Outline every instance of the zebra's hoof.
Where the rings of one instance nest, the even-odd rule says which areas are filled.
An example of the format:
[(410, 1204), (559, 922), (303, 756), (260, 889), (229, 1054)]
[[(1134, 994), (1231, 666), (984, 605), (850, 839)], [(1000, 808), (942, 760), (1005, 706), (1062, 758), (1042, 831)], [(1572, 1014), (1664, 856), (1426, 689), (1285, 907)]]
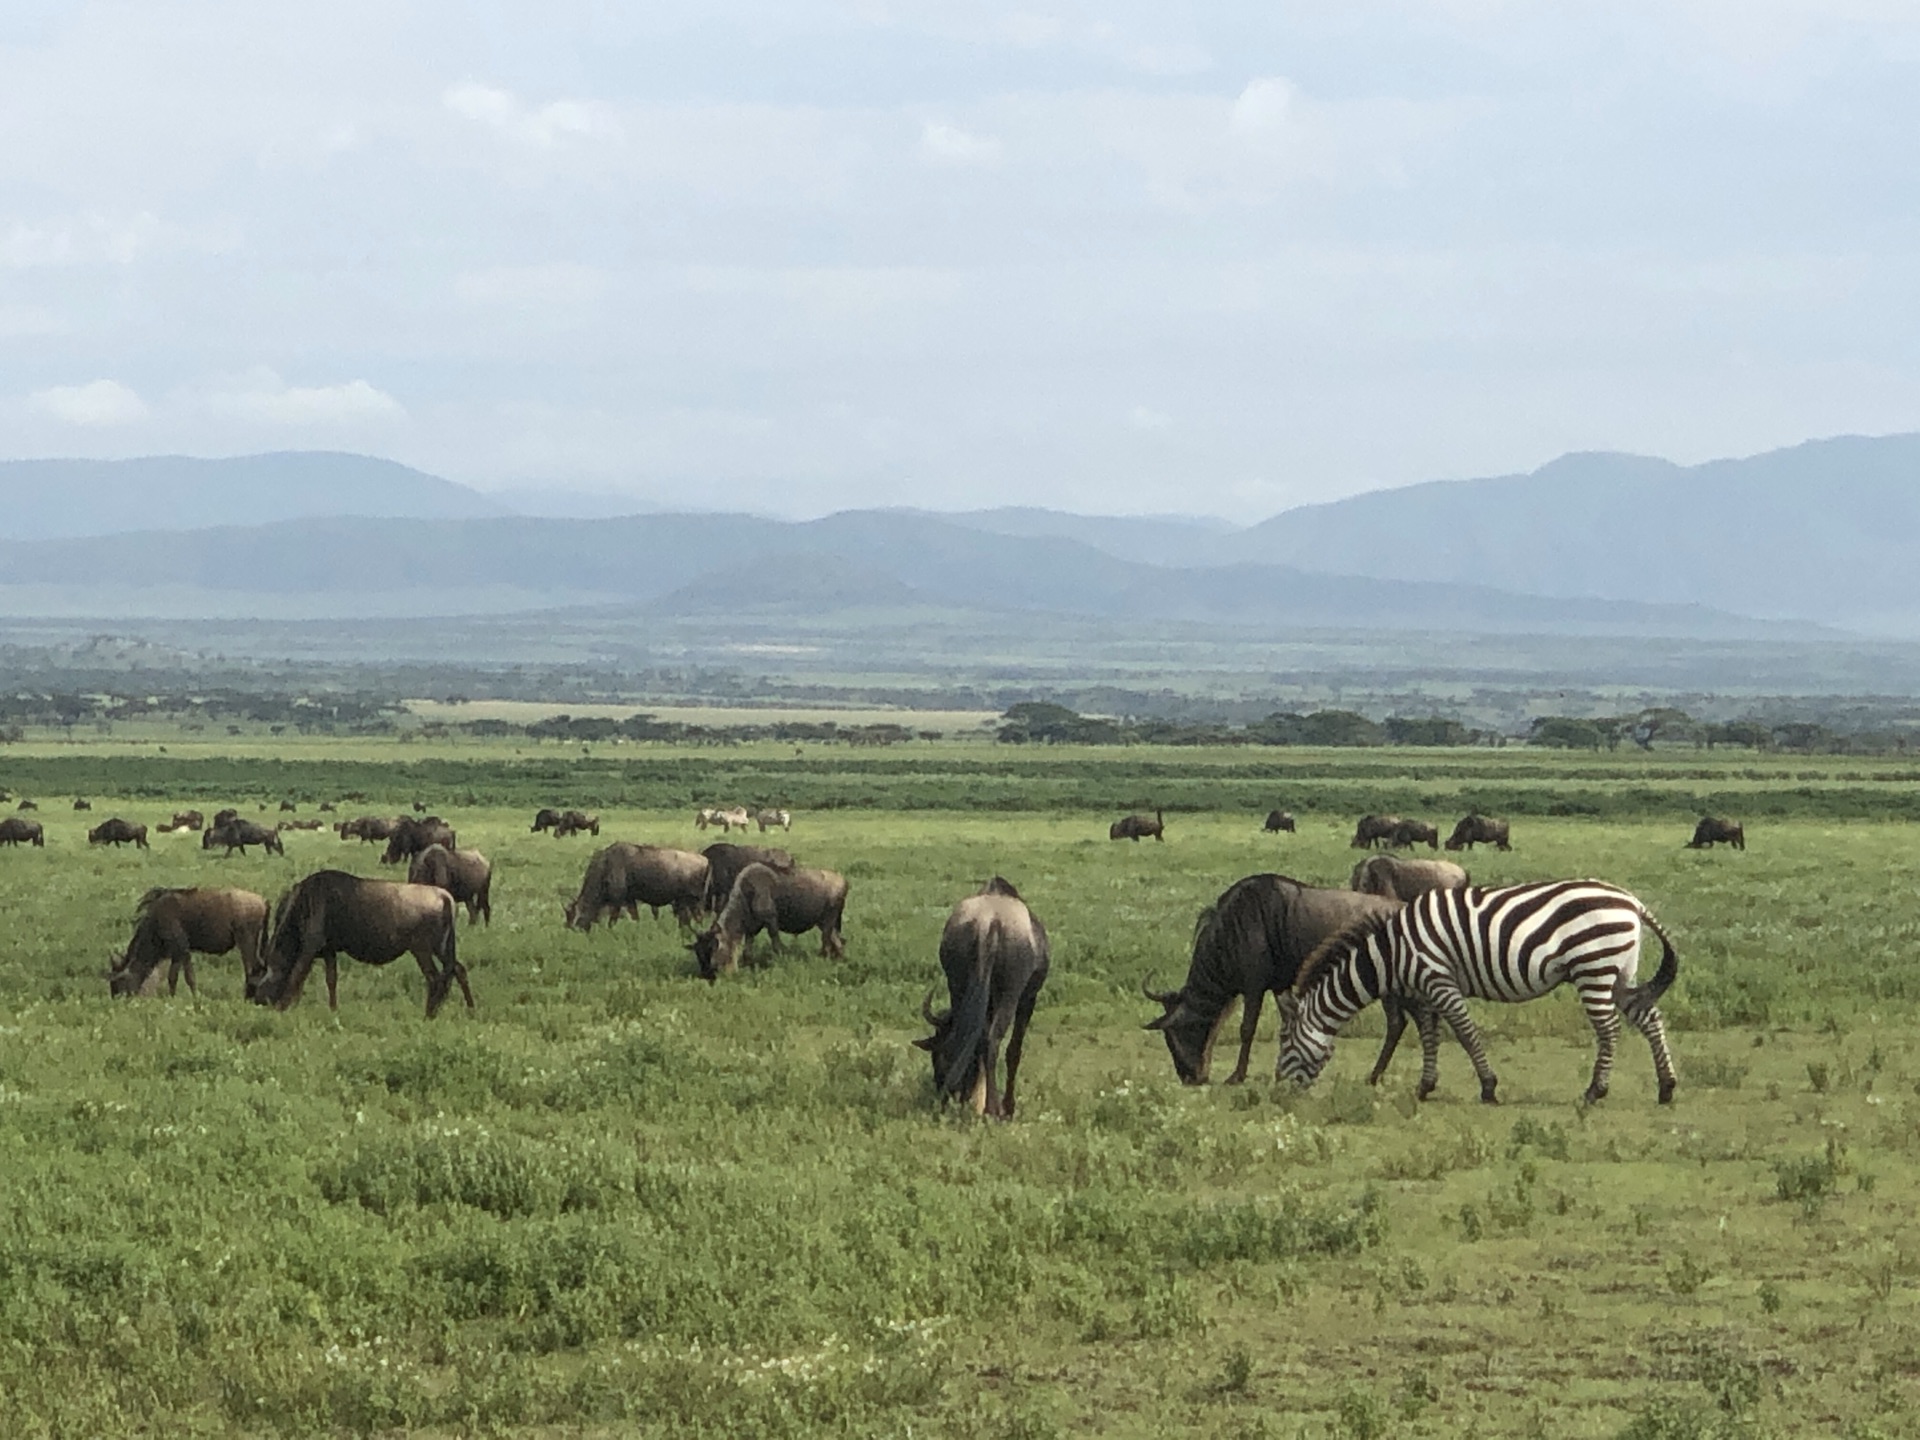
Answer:
[(1659, 1103), (1664, 1105), (1672, 1103), (1677, 1084), (1674, 1080), (1665, 1080), (1660, 1083), (1659, 1090)]
[(1483, 1083), (1481, 1090), (1481, 1100), (1483, 1104), (1493, 1105), (1498, 1103), (1496, 1092), (1497, 1080)]
[(1606, 1098), (1609, 1092), (1607, 1088), (1597, 1088), (1590, 1086), (1583, 1096), (1583, 1102), (1588, 1105), (1593, 1105)]

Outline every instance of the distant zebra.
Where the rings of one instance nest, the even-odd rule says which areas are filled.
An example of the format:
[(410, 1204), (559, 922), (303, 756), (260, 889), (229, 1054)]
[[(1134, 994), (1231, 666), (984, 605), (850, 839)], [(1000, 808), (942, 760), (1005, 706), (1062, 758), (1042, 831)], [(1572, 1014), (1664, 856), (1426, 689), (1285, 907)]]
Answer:
[[(1437, 1086), (1438, 1021), (1445, 1019), (1473, 1061), (1485, 1103), (1495, 1103), (1497, 1080), (1464, 1002), (1466, 997), (1517, 1002), (1541, 997), (1564, 983), (1574, 984), (1597, 1038), (1597, 1057), (1585, 1099), (1590, 1103), (1606, 1097), (1622, 1015), (1649, 1038), (1662, 1104), (1670, 1103), (1677, 1082), (1657, 1003), (1677, 975), (1678, 961), (1672, 943), (1641, 901), (1627, 891), (1600, 882), (1576, 880), (1427, 891), (1401, 909), (1351, 927), (1324, 943), (1301, 967), (1292, 995), (1285, 998), (1278, 1075), (1309, 1085), (1325, 1066), (1338, 1031), (1361, 1008), (1386, 994), (1426, 1004), (1415, 1011), (1423, 1046), (1422, 1100)], [(1647, 985), (1635, 986), (1642, 923), (1661, 939), (1664, 951), (1657, 973)]]

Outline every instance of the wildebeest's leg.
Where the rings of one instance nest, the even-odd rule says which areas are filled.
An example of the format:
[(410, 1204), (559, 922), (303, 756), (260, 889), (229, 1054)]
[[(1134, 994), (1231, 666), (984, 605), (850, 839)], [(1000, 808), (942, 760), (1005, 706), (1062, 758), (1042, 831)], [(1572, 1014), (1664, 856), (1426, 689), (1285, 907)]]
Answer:
[(1403, 1034), (1406, 1023), (1406, 1011), (1399, 999), (1390, 995), (1383, 995), (1381, 1000), (1386, 1029), (1383, 1045), (1368, 1080), (1369, 1085), (1377, 1085), (1386, 1072)]
[[(197, 981), (191, 951), (188, 951), (184, 958), (182, 968), (190, 993), (197, 996)], [(170, 994), (175, 993), (173, 983), (173, 975), (170, 974), (169, 988)]]
[(1264, 986), (1249, 990), (1242, 998), (1243, 1011), (1240, 1029), (1240, 1048), (1236, 1067), (1224, 1083), (1228, 1085), (1242, 1084), (1246, 1078), (1267, 991)]
[(1044, 975), (1030, 982), (1018, 1004), (1007, 1043), (1006, 1062), (1006, 1084), (1002, 1104), (1001, 1118), (1012, 1119), (1015, 1108), (1015, 1088), (1017, 1073), (1023, 1050), (1024, 1039)]
[(323, 957), (325, 976), (329, 998), (329, 1009), (337, 1012), (337, 990), (338, 960), (335, 954), (329, 953)]

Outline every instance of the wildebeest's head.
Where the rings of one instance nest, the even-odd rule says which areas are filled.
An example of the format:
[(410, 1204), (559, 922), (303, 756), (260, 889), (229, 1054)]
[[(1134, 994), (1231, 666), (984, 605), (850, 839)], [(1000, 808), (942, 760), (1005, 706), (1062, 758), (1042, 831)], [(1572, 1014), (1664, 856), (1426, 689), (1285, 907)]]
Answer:
[(1185, 988), (1159, 992), (1152, 988), (1150, 975), (1142, 984), (1143, 995), (1163, 1007), (1163, 1014), (1143, 1025), (1146, 1030), (1160, 1032), (1165, 1039), (1179, 1079), (1185, 1085), (1203, 1085), (1208, 1083), (1214, 1037), (1226, 1014), (1224, 1009), (1210, 1020), (1194, 1012), (1188, 1005)]
[(131, 965), (129, 952), (124, 951), (117, 954), (108, 952), (109, 969), (103, 974), (109, 985), (111, 995), (116, 997), (131, 996), (139, 993), (146, 978), (145, 974), (136, 974)]
[(693, 954), (701, 977), (713, 982), (723, 970), (730, 971), (734, 968), (734, 953), (732, 944), (716, 922), (705, 931), (696, 935), (688, 947)]
[[(922, 1016), (934, 1031), (931, 1035), (912, 1041), (913, 1045), (928, 1052), (932, 1062), (934, 1083), (937, 1091), (944, 1095), (957, 1088), (949, 1083), (948, 1067), (955, 1063), (948, 1042), (953, 1026), (953, 1012), (951, 1008), (937, 1013), (931, 1008), (934, 990), (930, 988), (922, 1001)], [(970, 1064), (974, 1057), (966, 1057)]]

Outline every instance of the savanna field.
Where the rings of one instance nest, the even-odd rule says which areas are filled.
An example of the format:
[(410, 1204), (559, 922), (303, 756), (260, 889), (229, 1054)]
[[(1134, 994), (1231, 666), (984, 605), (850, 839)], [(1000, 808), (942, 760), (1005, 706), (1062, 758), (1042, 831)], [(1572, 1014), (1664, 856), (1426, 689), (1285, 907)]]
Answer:
[[(791, 747), (574, 749), (243, 738), (22, 745), (0, 756), (0, 786), (38, 801), (48, 846), (0, 851), (0, 1435), (1389, 1436), (1920, 1436), (1920, 764), (1715, 753), (1092, 751), (928, 742), (881, 752)], [(1343, 886), (1354, 817), (1386, 809), (1448, 824), (1472, 806), (1512, 819), (1515, 850), (1464, 857), (1478, 882), (1593, 875), (1636, 891), (1675, 936), (1682, 970), (1664, 1004), (1681, 1080), (1676, 1104), (1658, 1108), (1645, 1041), (1623, 1035), (1610, 1099), (1582, 1109), (1593, 1038), (1570, 992), (1514, 1008), (1476, 1004), (1504, 1103), (1483, 1108), (1465, 1056), (1447, 1040), (1438, 1095), (1416, 1104), (1417, 1045), (1371, 1090), (1378, 1011), (1351, 1028), (1315, 1090), (1277, 1088), (1271, 1006), (1245, 1087), (1180, 1087), (1140, 982), (1179, 983), (1198, 910), (1238, 877), (1266, 869)], [(294, 831), (284, 857), (212, 858), (193, 835), (153, 836), (151, 851), (88, 850), (85, 827), (113, 814), (153, 826), (188, 805), (275, 821), (280, 799), (390, 815), (421, 799), (494, 861), (493, 925), (459, 930), (479, 1007), (424, 1020), (419, 970), (342, 962), (337, 1016), (317, 974), (287, 1014), (244, 1002), (238, 957), (199, 957), (200, 996), (110, 1002), (102, 972), (149, 886), (222, 882), (267, 894), (324, 865), (381, 875), (377, 847)], [(832, 963), (803, 935), (762, 966), (704, 985), (669, 917), (574, 935), (560, 920), (592, 849), (618, 838), (700, 848), (696, 804), (789, 806), (796, 858), (848, 876), (847, 958)], [(1054, 939), (1011, 1124), (940, 1109), (916, 1037), (947, 909), (995, 872), (1014, 880)], [(1745, 820), (1747, 852), (1682, 848), (1703, 809)], [(600, 839), (528, 833), (537, 806), (598, 810)], [(1109, 843), (1111, 818), (1164, 805), (1167, 842)], [(1299, 816), (1299, 835), (1260, 833), (1273, 805)]]

